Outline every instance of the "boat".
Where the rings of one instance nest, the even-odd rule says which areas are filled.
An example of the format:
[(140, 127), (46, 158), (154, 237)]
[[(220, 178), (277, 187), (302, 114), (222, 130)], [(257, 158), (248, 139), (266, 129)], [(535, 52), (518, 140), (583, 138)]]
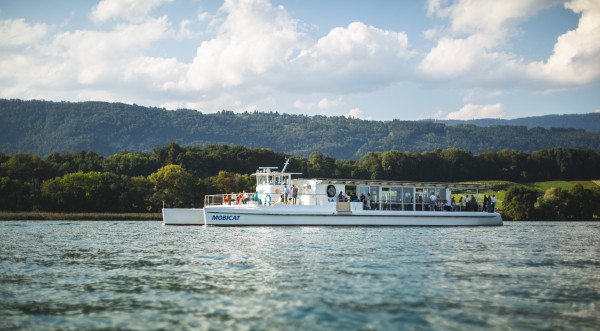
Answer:
[(498, 226), (504, 224), (500, 214), (491, 210), (480, 210), (479, 206), (467, 211), (465, 206), (450, 203), (453, 191), (468, 192), (474, 198), (486, 186), (477, 184), (430, 182), (338, 179), (316, 178), (311, 179), (293, 178), (301, 173), (286, 172), (288, 161), (280, 172), (277, 167), (261, 167), (252, 175), (256, 177), (256, 191), (251, 193), (207, 195), (204, 199), (204, 208), (162, 208), (163, 225), (253, 226), (451, 226)]

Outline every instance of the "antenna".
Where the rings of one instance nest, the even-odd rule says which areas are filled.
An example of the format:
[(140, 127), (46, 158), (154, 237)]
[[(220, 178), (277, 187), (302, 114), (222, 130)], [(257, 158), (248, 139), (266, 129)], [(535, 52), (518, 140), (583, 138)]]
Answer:
[(289, 162), (290, 158), (288, 158), (284, 164), (283, 169), (282, 168), (281, 172), (285, 172), (286, 169), (289, 164)]

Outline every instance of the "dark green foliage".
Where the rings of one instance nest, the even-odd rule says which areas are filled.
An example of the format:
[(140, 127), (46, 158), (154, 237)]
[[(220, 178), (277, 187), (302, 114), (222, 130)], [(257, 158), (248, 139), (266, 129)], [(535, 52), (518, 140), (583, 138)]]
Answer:
[(600, 217), (600, 204), (597, 203), (600, 201), (600, 189), (584, 189), (582, 185), (576, 185), (570, 190), (566, 190), (559, 188), (550, 188), (545, 191), (543, 196), (539, 198), (537, 206), (539, 215), (543, 215), (543, 219), (548, 220), (588, 220), (596, 217)]
[(526, 126), (529, 128), (540, 127), (548, 129), (555, 128), (569, 128), (582, 129), (588, 131), (600, 132), (600, 113), (579, 114), (547, 115), (521, 118), (507, 120), (503, 119), (481, 119), (462, 121), (464, 120), (441, 120), (440, 122), (450, 125), (467, 124), (471, 124), (479, 126), (505, 125), (520, 126)]
[[(27, 154), (0, 155), (0, 210), (23, 211), (33, 210), (93, 212), (136, 212), (159, 211), (162, 205), (182, 207), (201, 207), (203, 195), (228, 192), (253, 191), (255, 178), (250, 175), (260, 166), (282, 166), (288, 156), (267, 149), (220, 145), (209, 145), (202, 147), (185, 147), (172, 143), (148, 153), (123, 151), (107, 157), (92, 152), (54, 153), (45, 158)], [(453, 182), (494, 179), (518, 182), (528, 182), (554, 180), (588, 180), (598, 178), (597, 169), (600, 169), (600, 153), (589, 150), (556, 148), (528, 154), (511, 150), (488, 152), (477, 155), (458, 149), (435, 150), (421, 153), (392, 151), (368, 153), (359, 160), (338, 160), (319, 152), (312, 153), (308, 158), (291, 157), (287, 171), (303, 173), (303, 177), (319, 177)], [(507, 214), (519, 220), (539, 216), (549, 219), (581, 219), (599, 216), (600, 191), (585, 190), (580, 186), (568, 191), (549, 191), (536, 203), (538, 196), (522, 188), (513, 188), (509, 197)]]
[(46, 202), (47, 209), (51, 211), (63, 211), (102, 212), (107, 211), (112, 212), (121, 211), (121, 203), (120, 199), (124, 190), (124, 183), (119, 176), (110, 173), (94, 172), (77, 172), (53, 179), (44, 182), (41, 189), (42, 196)]
[(536, 215), (536, 210), (535, 206), (538, 196), (538, 191), (521, 186), (511, 186), (506, 194), (503, 209), (503, 214), (515, 220), (523, 220), (534, 219)]
[[(225, 111), (213, 114), (204, 114), (191, 110), (167, 111), (163, 109), (118, 103), (90, 102), (71, 103), (67, 102), (29, 101), (0, 99), (0, 152), (45, 155), (58, 152), (94, 151), (103, 155), (109, 155), (125, 150), (140, 152), (148, 152), (172, 142), (187, 146), (242, 144), (249, 147), (259, 147), (306, 157), (315, 151), (340, 159), (357, 159), (371, 152), (380, 152), (392, 150), (418, 152), (456, 148), (478, 153), (511, 149), (529, 152), (556, 147), (600, 150), (600, 133), (564, 128), (547, 129), (536, 127), (529, 129), (525, 126), (497, 126), (481, 127), (464, 124), (449, 126), (444, 124), (424, 121), (368, 121), (342, 117), (310, 116), (273, 113), (236, 113)], [(181, 164), (191, 168), (205, 160), (193, 150), (185, 150), (191, 155), (184, 155), (182, 147), (173, 145), (157, 150), (159, 164)], [(59, 174), (75, 171), (101, 171), (101, 169), (63, 169)], [(588, 120), (594, 122), (600, 115), (588, 114)], [(216, 169), (209, 169), (214, 174)]]

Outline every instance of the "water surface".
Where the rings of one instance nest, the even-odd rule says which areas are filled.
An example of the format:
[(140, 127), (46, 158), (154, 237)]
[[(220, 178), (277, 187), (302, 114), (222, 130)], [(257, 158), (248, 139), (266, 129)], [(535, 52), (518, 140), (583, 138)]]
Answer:
[(0, 329), (209, 329), (213, 330), (232, 329), (251, 330), (274, 329), (340, 329), (391, 330), (402, 329), (597, 329), (600, 324), (600, 223), (507, 223), (502, 227), (166, 227), (157, 222), (136, 222), (17, 221), (0, 223)]

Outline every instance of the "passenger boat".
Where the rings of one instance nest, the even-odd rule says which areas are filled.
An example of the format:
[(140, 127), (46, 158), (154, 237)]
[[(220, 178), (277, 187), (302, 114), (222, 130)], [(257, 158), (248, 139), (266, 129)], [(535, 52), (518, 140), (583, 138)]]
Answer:
[[(253, 174), (256, 178), (256, 193), (243, 193), (237, 199), (227, 194), (205, 196), (203, 209), (185, 208), (163, 208), (163, 225), (268, 226), (282, 225), (295, 226), (321, 225), (350, 226), (495, 226), (504, 224), (500, 214), (492, 211), (465, 211), (463, 207), (444, 203), (450, 199), (453, 189), (476, 194), (486, 186), (474, 184), (433, 183), (371, 180), (327, 179), (323, 178), (305, 179), (292, 177), (300, 174), (285, 171), (287, 163), (280, 172), (276, 167), (261, 167)], [(290, 196), (285, 200), (285, 187), (290, 188)], [(297, 188), (297, 197), (292, 199), (293, 187)], [(436, 201), (431, 201), (432, 194)]]

